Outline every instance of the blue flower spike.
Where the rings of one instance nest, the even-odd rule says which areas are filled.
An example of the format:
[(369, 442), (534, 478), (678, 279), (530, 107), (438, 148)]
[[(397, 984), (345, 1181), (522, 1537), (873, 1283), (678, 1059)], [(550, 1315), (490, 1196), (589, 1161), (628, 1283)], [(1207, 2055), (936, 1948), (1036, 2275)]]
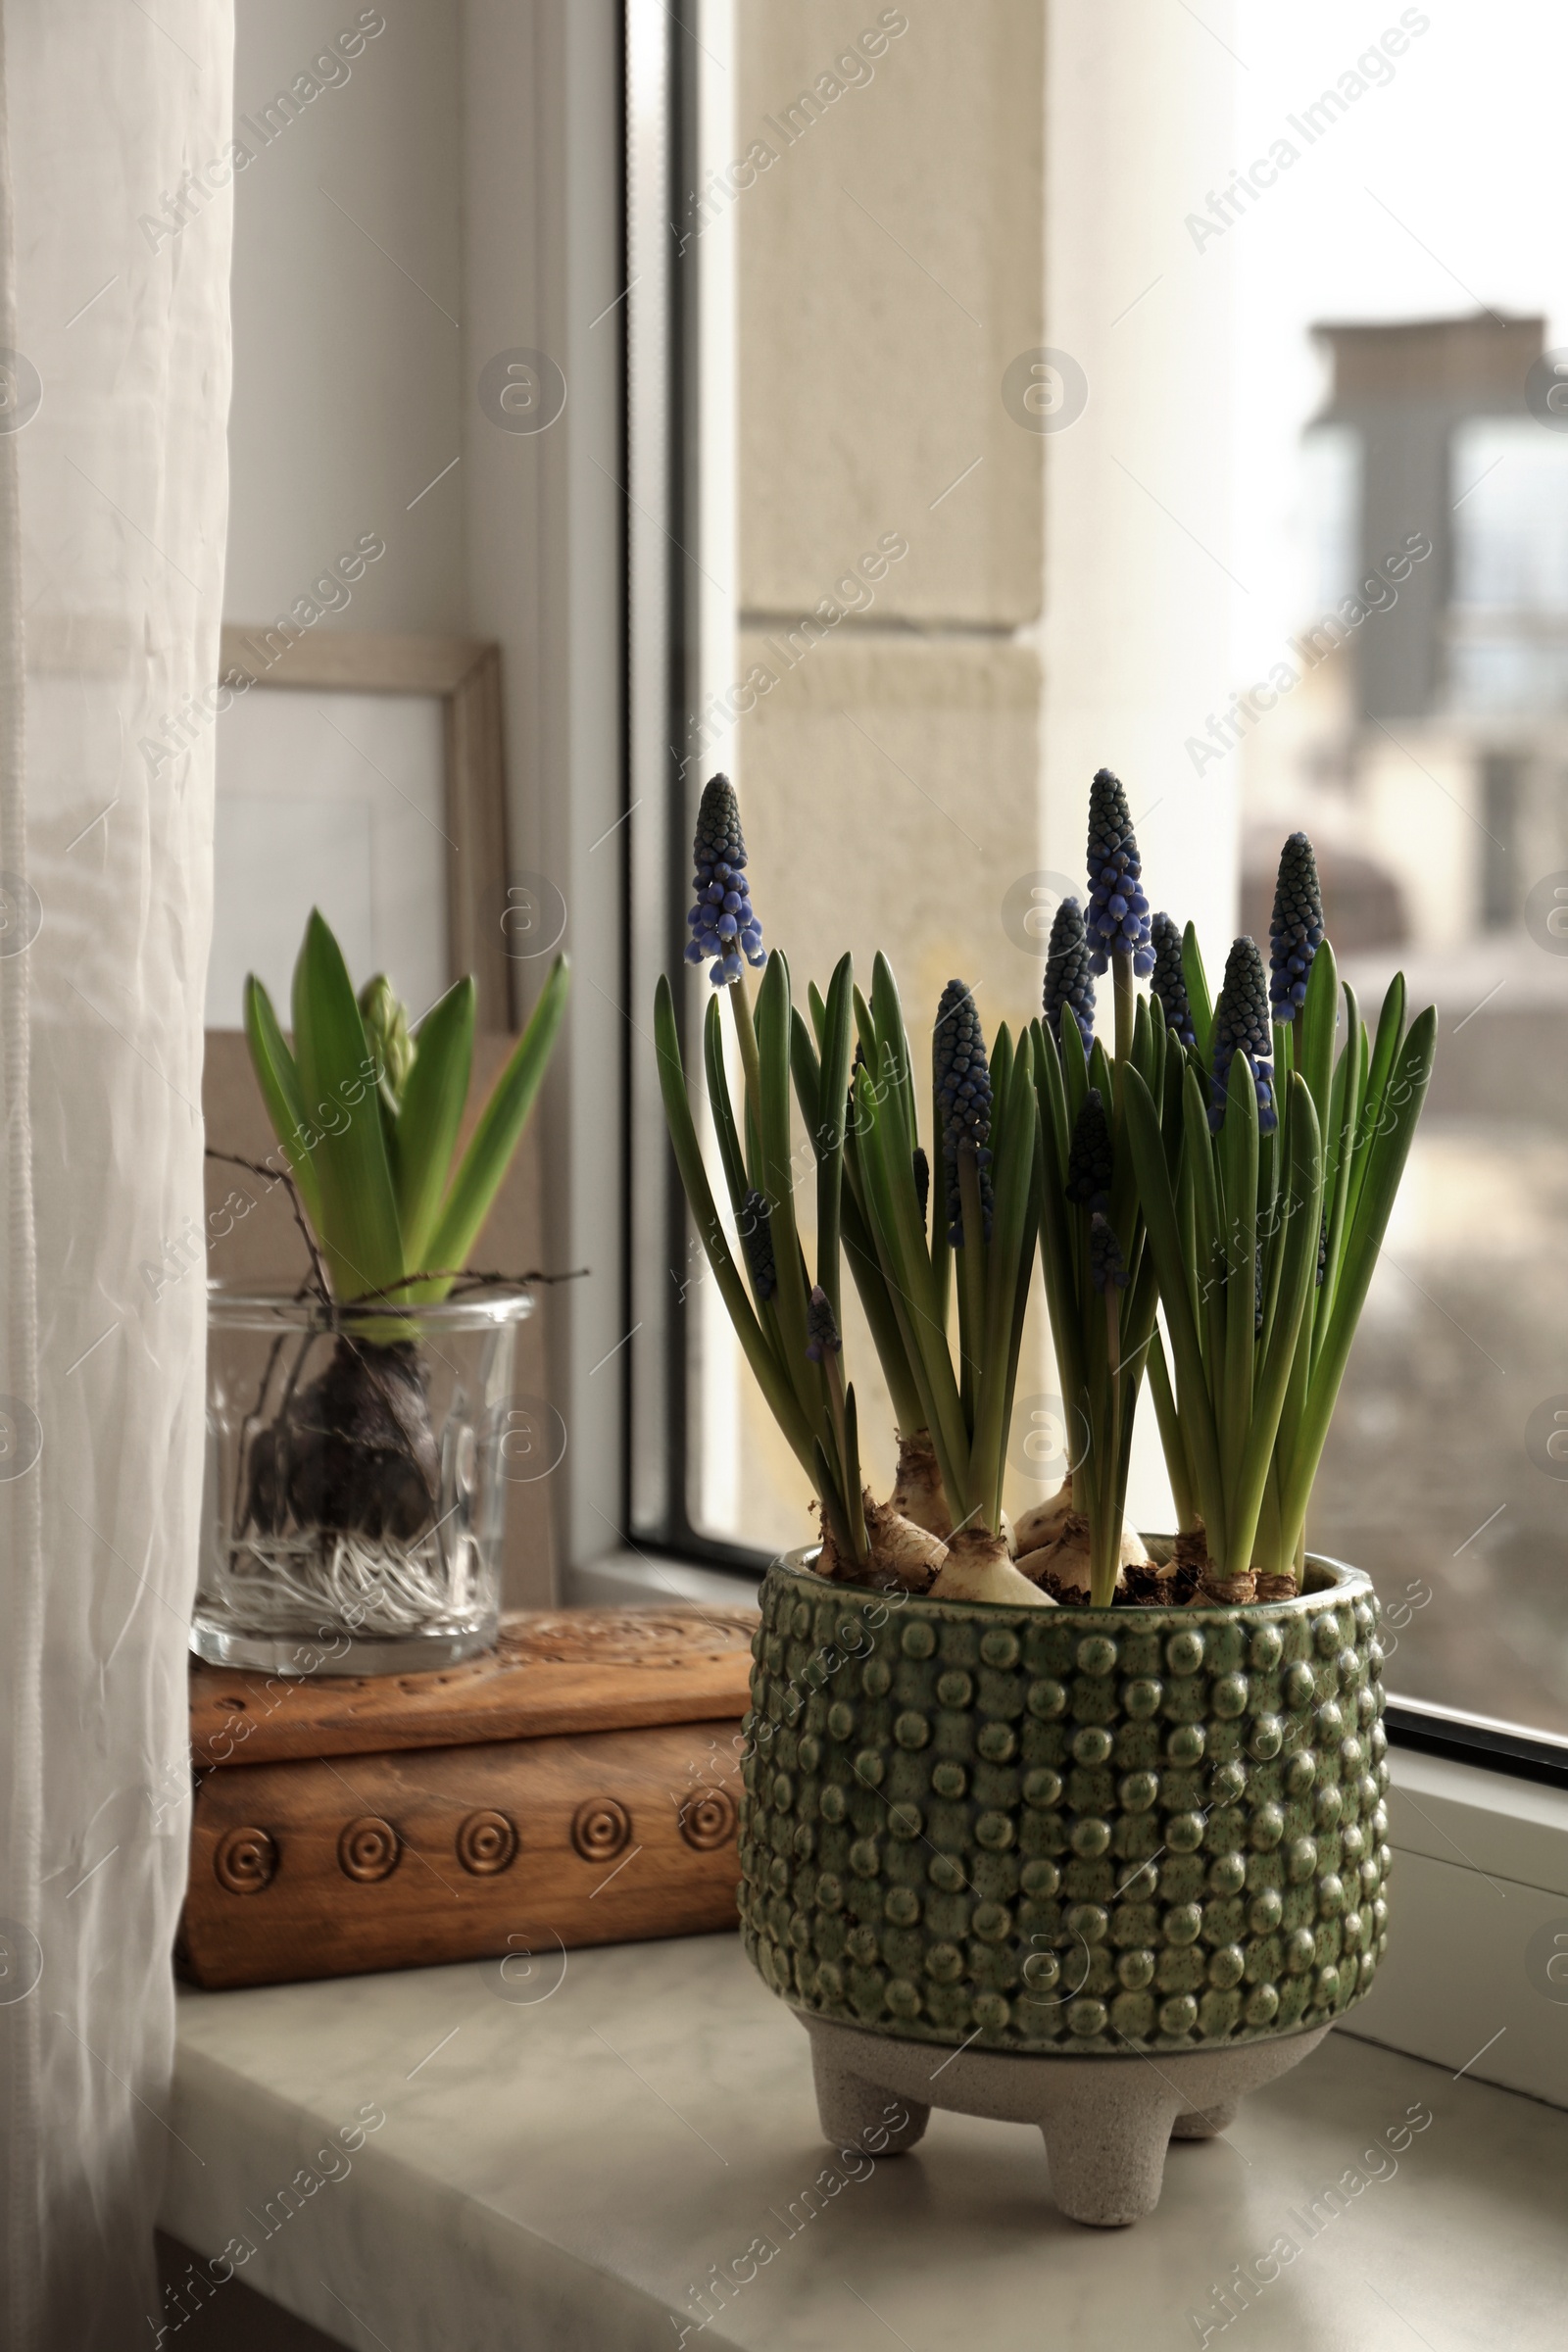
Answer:
[(764, 962), (760, 924), (752, 906), (745, 870), (747, 855), (735, 791), (726, 775), (712, 775), (703, 790), (694, 839), (694, 902), (687, 918), (692, 935), (685, 952), (687, 961), (696, 964), (711, 957), (709, 976), (714, 987), (733, 985), (741, 976), (743, 959), (756, 968)]
[(1070, 1142), (1064, 1189), (1069, 1201), (1098, 1213), (1108, 1208), (1112, 1176), (1112, 1147), (1110, 1130), (1100, 1088), (1088, 1088), (1074, 1125)]
[(1123, 784), (1109, 768), (1101, 768), (1091, 784), (1088, 849), (1090, 898), (1086, 923), (1094, 972), (1104, 974), (1111, 956), (1131, 956), (1134, 974), (1149, 977), (1154, 967), (1148, 901), (1141, 884), (1141, 861)]
[(1105, 1213), (1098, 1210), (1091, 1215), (1089, 1246), (1089, 1268), (1092, 1285), (1097, 1292), (1103, 1294), (1109, 1289), (1124, 1290), (1130, 1278), (1114, 1232)]
[(1043, 994), (1043, 1014), (1059, 1050), (1063, 1013), (1070, 1012), (1078, 1027), (1086, 1055), (1094, 1044), (1095, 995), (1092, 960), (1083, 911), (1075, 897), (1063, 898), (1053, 920)]
[(1162, 1008), (1167, 1028), (1188, 1051), (1197, 1050), (1184, 968), (1182, 932), (1167, 912), (1154, 912), (1152, 924), (1152, 939), (1155, 956), (1151, 990)]
[(949, 981), (942, 994), (933, 1038), (934, 1086), (942, 1122), (942, 1152), (951, 1246), (964, 1246), (958, 1152), (964, 1143), (972, 1147), (977, 1158), (985, 1239), (990, 1240), (993, 1204), (990, 1141), (992, 1092), (985, 1041), (968, 984), (956, 979)]
[(1288, 837), (1281, 854), (1270, 930), (1270, 995), (1272, 1018), (1278, 1024), (1291, 1024), (1305, 1001), (1308, 975), (1317, 950), (1324, 938), (1323, 906), (1314, 852), (1307, 836), (1298, 830)]
[(821, 1286), (813, 1286), (809, 1296), (807, 1313), (808, 1343), (806, 1352), (808, 1359), (820, 1364), (841, 1352), (842, 1345), (830, 1299)]
[(759, 1190), (753, 1189), (746, 1194), (742, 1206), (740, 1229), (754, 1282), (755, 1294), (760, 1303), (767, 1303), (776, 1292), (776, 1266), (770, 1220), (771, 1208), (766, 1197)]
[(1278, 1125), (1273, 1093), (1272, 1045), (1266, 985), (1260, 954), (1250, 937), (1236, 940), (1228, 956), (1223, 985), (1215, 1007), (1212, 1040), (1213, 1056), (1208, 1120), (1211, 1132), (1218, 1133), (1224, 1120), (1231, 1064), (1236, 1054), (1241, 1052), (1253, 1077), (1257, 1100), (1259, 1131), (1268, 1134)]

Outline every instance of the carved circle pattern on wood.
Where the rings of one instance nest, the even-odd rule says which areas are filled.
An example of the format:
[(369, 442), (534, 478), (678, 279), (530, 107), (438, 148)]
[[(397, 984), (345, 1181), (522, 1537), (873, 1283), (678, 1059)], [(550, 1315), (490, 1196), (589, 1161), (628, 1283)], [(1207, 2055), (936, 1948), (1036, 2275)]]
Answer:
[(338, 1863), (345, 1876), (362, 1883), (373, 1883), (387, 1878), (397, 1866), (401, 1849), (398, 1834), (391, 1824), (377, 1817), (366, 1815), (345, 1826), (338, 1841)]
[(573, 1846), (585, 1860), (597, 1863), (612, 1860), (629, 1842), (632, 1832), (631, 1820), (625, 1808), (613, 1798), (596, 1797), (581, 1804), (574, 1815), (571, 1834)]
[(479, 1876), (498, 1875), (510, 1867), (517, 1852), (517, 1834), (514, 1826), (505, 1813), (493, 1810), (480, 1810), (467, 1815), (457, 1833), (456, 1847), (458, 1859), (466, 1870)]
[(237, 1895), (253, 1894), (264, 1890), (275, 1874), (278, 1856), (275, 1842), (265, 1830), (252, 1827), (230, 1829), (220, 1839), (214, 1857), (215, 1876), (226, 1890)]
[(700, 1852), (715, 1850), (733, 1839), (736, 1833), (736, 1808), (730, 1796), (721, 1789), (709, 1789), (693, 1794), (681, 1808), (679, 1819), (680, 1835), (689, 1847)]

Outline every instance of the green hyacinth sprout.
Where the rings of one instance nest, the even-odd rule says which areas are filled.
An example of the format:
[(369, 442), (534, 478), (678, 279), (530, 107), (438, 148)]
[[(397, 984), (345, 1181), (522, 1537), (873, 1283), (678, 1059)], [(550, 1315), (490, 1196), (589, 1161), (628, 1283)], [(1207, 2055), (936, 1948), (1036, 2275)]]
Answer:
[[(1150, 1354), (1151, 1385), (1181, 1529), (1210, 1589), (1243, 1596), (1254, 1574), (1276, 1592), (1304, 1579), (1305, 1518), (1332, 1413), (1432, 1072), (1438, 1019), (1430, 1007), (1405, 1027), (1405, 981), (1397, 974), (1386, 995), (1375, 1040), (1369, 1041), (1351, 987), (1343, 988), (1345, 1045), (1335, 1054), (1340, 986), (1329, 942), (1316, 940), (1297, 1019), (1279, 1025), (1278, 1128), (1264, 1128), (1255, 1059), (1221, 1031), (1192, 926), (1184, 942), (1184, 971), (1196, 1041), (1181, 1075), (1179, 1115), (1169, 1087), (1161, 1101), (1137, 1076), (1128, 1085), (1128, 1135), (1169, 1338), (1170, 1360), (1156, 1333)], [(1246, 942), (1247, 1019), (1255, 1028), (1256, 952)], [(1300, 860), (1305, 838), (1294, 837), (1292, 856)]]
[[(468, 1092), (476, 1007), (475, 982), (466, 977), (445, 994), (413, 1031), (388, 980), (377, 975), (357, 1000), (338, 942), (319, 912), (312, 911), (293, 978), (293, 1049), (285, 1039), (267, 990), (253, 973), (244, 984), (244, 1024), (258, 1084), (318, 1248), (336, 1304), (411, 1305), (444, 1298), (461, 1273), (517, 1148), (564, 1015), (567, 985), (565, 958), (557, 958), (532, 1016), (481, 1112), (466, 1151), (456, 1159), (456, 1143)], [(364, 1337), (394, 1339), (406, 1332), (395, 1320), (379, 1331), (368, 1317)]]
[[(955, 981), (943, 993), (933, 1036), (930, 1147), (921, 1147), (913, 1061), (892, 968), (877, 956), (870, 1002), (857, 998), (860, 1057), (846, 1144), (846, 1201), (854, 1200), (858, 1228), (850, 1247), (867, 1311), (904, 1433), (915, 1420), (934, 1456), (950, 1554), (942, 1589), (958, 1596), (1028, 1602), (1040, 1596), (1010, 1566), (1002, 1514), (1002, 1486), (1036, 1236), (1038, 1131), (1030, 1059), (1002, 1025), (987, 1055), (969, 990)], [(937, 1170), (928, 1219), (919, 1194), (922, 1159)], [(956, 1293), (956, 1332), (949, 1308)]]
[[(673, 991), (662, 975), (655, 996), (655, 1042), (669, 1137), (698, 1235), (747, 1360), (783, 1436), (817, 1494), (826, 1528), (844, 1561), (868, 1569), (872, 1548), (865, 1521), (856, 1397), (844, 1376), (842, 1347), (826, 1344), (839, 1330), (839, 1199), (853, 1023), (853, 974), (845, 956), (829, 990), (820, 1133), (814, 1136), (818, 1175), (816, 1279), (808, 1276), (796, 1221), (791, 1128), (791, 1056), (794, 1020), (788, 966), (780, 952), (768, 955), (755, 1011), (744, 1004), (746, 1095), (738, 1119), (725, 1069), (718, 994), (710, 996), (704, 1027), (704, 1054), (709, 1103), (738, 1250), (733, 1247), (710, 1183), (688, 1093)], [(737, 974), (724, 992), (744, 1002), (745, 983)]]

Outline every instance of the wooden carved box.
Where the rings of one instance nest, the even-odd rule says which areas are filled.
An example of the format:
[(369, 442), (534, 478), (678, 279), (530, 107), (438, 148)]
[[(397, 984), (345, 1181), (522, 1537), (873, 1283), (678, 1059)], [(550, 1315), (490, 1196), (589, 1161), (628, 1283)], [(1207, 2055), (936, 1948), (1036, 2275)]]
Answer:
[(291, 1680), (192, 1663), (191, 1719), (195, 1788), (190, 1878), (177, 1955), (181, 1975), (203, 1987), (229, 1987), (480, 1958), (544, 1953), (566, 1947), (733, 1928), (737, 1923), (736, 1795), (756, 1611), (670, 1607), (518, 1613), (505, 1618), (497, 1651), (444, 1671), (414, 1676)]

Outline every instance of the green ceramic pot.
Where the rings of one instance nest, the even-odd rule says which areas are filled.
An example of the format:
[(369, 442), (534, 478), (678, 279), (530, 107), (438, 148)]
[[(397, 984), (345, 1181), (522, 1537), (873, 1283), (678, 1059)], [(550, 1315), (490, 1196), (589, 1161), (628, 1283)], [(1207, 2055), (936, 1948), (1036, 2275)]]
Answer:
[(1387, 1769), (1378, 1600), (1362, 1572), (1311, 1555), (1305, 1592), (1289, 1602), (1246, 1607), (1012, 1609), (823, 1585), (800, 1553), (770, 1569), (762, 1589), (744, 1766), (740, 1905), (746, 1950), (771, 1989), (810, 2016), (909, 2040), (1070, 2056), (1230, 2047), (1333, 2023), (1365, 1994), (1386, 1946)]

